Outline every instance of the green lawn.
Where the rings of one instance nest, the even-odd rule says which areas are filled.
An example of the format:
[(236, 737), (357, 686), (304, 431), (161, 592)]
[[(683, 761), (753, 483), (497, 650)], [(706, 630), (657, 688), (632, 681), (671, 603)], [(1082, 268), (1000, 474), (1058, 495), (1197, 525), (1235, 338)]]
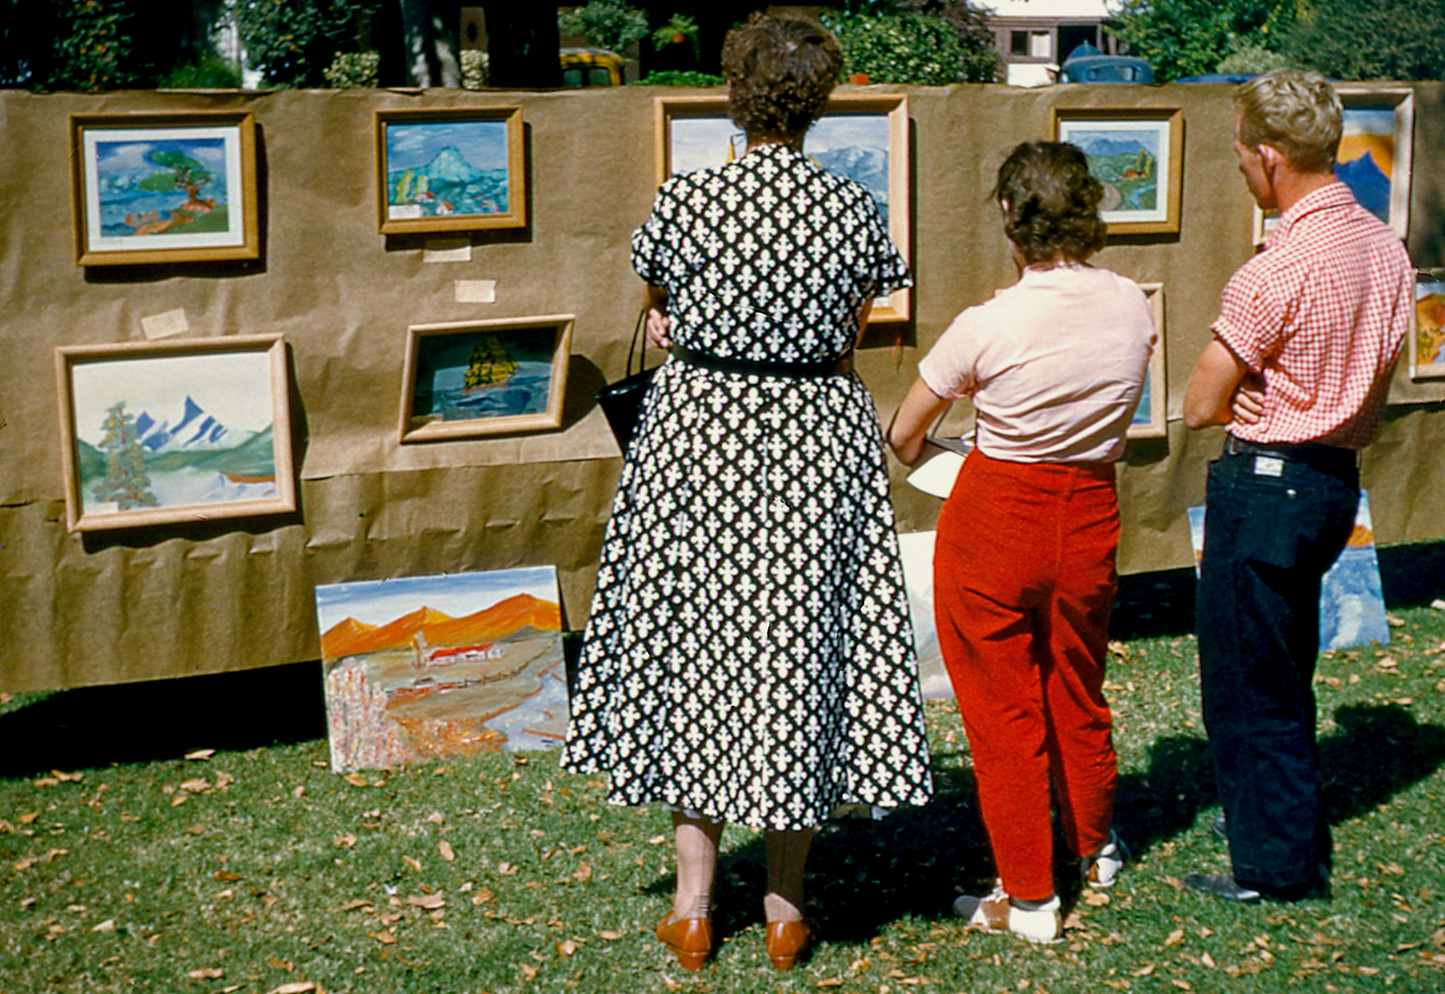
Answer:
[[(1164, 636), (1117, 643), (1110, 677), (1121, 762), (1118, 826), (1138, 858), (1110, 894), (1070, 893), (1067, 942), (1046, 948), (965, 931), (945, 913), (955, 893), (987, 889), (992, 870), (976, 813), (961, 726), (951, 701), (928, 707), (939, 795), (930, 808), (826, 827), (810, 862), (810, 904), (825, 939), (812, 960), (788, 976), (772, 973), (761, 948), (762, 837), (730, 827), (717, 895), (722, 951), (700, 975), (680, 972), (650, 935), (669, 903), (672, 866), (663, 813), (605, 806), (600, 782), (559, 773), (552, 754), (502, 755), (367, 775), (358, 786), (328, 772), (315, 668), (5, 699), (0, 713), (0, 992), (334, 992), (709, 991), (968, 992), (1436, 991), (1445, 989), (1445, 771), (1445, 611), (1401, 608), (1392, 644), (1338, 653), (1320, 662), (1320, 737), (1337, 846), (1333, 901), (1231, 908), (1180, 888), (1187, 871), (1227, 869), (1226, 852), (1207, 827), (1217, 810), (1200, 718), (1193, 638)], [(211, 746), (209, 759), (185, 760), (185, 750)]]

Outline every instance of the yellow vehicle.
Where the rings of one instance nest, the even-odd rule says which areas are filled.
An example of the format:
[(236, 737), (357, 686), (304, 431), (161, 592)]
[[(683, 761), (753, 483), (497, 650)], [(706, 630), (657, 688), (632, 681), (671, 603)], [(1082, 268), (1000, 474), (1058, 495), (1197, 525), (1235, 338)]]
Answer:
[(565, 47), (560, 49), (560, 57), (564, 87), (573, 88), (623, 85), (625, 81), (625, 59), (609, 50), (594, 48)]

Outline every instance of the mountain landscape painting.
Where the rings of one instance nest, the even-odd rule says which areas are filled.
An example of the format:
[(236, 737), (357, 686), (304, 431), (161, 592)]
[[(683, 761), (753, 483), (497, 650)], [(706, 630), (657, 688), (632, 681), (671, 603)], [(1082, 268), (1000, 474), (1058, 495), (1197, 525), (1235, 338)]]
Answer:
[(890, 123), (888, 113), (871, 114), (838, 114), (825, 116), (808, 132), (804, 144), (804, 152), (825, 169), (857, 182), (866, 188), (872, 195), (885, 224), (888, 220), (890, 180), (889, 169)]
[(1395, 154), (1395, 112), (1393, 108), (1347, 107), (1343, 114), (1343, 131), (1335, 168), (1335, 175), (1349, 187), (1358, 202), (1383, 222), (1390, 223), (1391, 187)]
[(498, 215), (508, 214), (513, 208), (509, 201), (510, 171), (509, 126), (507, 120), (428, 120), (388, 123), (385, 128), (386, 213), (389, 220)]
[[(1146, 122), (1110, 121), (1059, 121), (1059, 140), (1080, 147), (1087, 156), (1091, 173), (1104, 186), (1104, 196), (1100, 204), (1100, 215), (1108, 222), (1161, 219), (1165, 216), (1161, 203), (1161, 169), (1168, 169), (1167, 146), (1164, 132), (1157, 126), (1151, 126)], [(1161, 146), (1167, 150), (1161, 164)]]
[(554, 566), (322, 585), (316, 587), (332, 770), (391, 769), (413, 761), (475, 755), (489, 751), (545, 748), (561, 744), (568, 717), (559, 599)]
[(142, 356), (76, 363), (70, 368), (76, 469), (82, 515), (94, 516), (145, 509), (208, 508), (239, 502), (265, 501), (277, 498), (277, 453), (273, 430), (273, 359), (269, 351), (216, 351), (185, 355)]

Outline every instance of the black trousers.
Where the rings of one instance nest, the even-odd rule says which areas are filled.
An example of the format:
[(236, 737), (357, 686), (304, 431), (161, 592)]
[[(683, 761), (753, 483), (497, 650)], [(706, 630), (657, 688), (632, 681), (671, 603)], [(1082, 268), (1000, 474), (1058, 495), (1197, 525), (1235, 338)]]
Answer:
[(1283, 456), (1226, 453), (1211, 464), (1208, 478), (1204, 545), (1197, 599), (1197, 623), (1204, 719), (1213, 751), (1218, 789), (1226, 816), (1234, 878), (1247, 887), (1284, 894), (1310, 885), (1330, 856), (1329, 832), (1322, 810), (1313, 682), (1318, 646), (1320, 581), (1344, 548), (1352, 529), (1358, 501), (1358, 471), (1352, 466), (1323, 468)]

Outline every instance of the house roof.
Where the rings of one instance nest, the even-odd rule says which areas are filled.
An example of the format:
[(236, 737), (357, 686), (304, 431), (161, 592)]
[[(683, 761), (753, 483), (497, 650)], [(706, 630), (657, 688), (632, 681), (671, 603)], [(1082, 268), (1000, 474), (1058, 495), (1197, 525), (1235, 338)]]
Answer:
[(979, 0), (978, 4), (997, 18), (1090, 18), (1105, 19), (1112, 16), (1108, 0)]

